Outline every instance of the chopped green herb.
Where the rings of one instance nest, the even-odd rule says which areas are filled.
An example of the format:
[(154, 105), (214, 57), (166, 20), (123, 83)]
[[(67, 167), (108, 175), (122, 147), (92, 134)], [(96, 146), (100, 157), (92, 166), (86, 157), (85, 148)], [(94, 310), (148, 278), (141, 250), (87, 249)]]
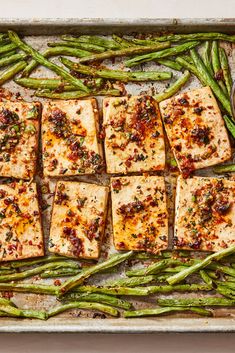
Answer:
[(27, 115), (27, 119), (37, 119), (38, 117), (38, 113), (39, 113), (37, 108), (38, 107), (34, 106), (28, 111)]

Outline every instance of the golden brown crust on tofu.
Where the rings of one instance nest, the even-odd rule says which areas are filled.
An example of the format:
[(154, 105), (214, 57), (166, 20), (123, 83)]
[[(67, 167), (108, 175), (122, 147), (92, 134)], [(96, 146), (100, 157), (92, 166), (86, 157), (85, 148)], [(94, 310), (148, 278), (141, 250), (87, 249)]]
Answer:
[(176, 199), (175, 228), (174, 241), (174, 248), (179, 249), (201, 250), (210, 251), (216, 251), (235, 244), (235, 181), (218, 178), (196, 177), (185, 179), (181, 176), (177, 180)]
[(228, 136), (220, 110), (211, 90), (209, 86), (177, 95), (160, 103), (160, 108), (163, 120), (169, 141), (180, 170), (187, 177), (193, 170), (203, 168), (223, 162), (231, 158), (231, 148)]
[(37, 197), (36, 183), (29, 184), (25, 182), (13, 182), (9, 184), (1, 184), (0, 187), (0, 261), (5, 261), (25, 259), (27, 258), (44, 256), (43, 236), (42, 232), (40, 214)]
[(104, 232), (106, 213), (108, 194), (108, 187), (98, 185), (79, 182), (68, 182), (60, 181), (57, 183), (51, 221), (49, 247), (49, 252), (58, 253), (70, 257), (91, 258), (95, 259), (99, 257), (99, 252)]
[(127, 250), (148, 251), (154, 253), (167, 248), (168, 242), (168, 216), (166, 202), (166, 194), (164, 178), (157, 176), (132, 176), (130, 177), (119, 177), (111, 178), (112, 212), (113, 222), (114, 242), (116, 250)]
[(157, 103), (152, 97), (146, 96), (131, 96), (133, 97), (109, 98), (105, 98), (103, 102), (104, 125), (105, 149), (107, 168), (107, 173), (122, 173), (163, 170), (165, 166), (165, 149), (162, 123), (159, 109)]
[(5, 102), (0, 102), (0, 176), (9, 177), (13, 177), (21, 179), (29, 179), (33, 177), (35, 173), (38, 147), (39, 129), (39, 119), (41, 111), (41, 104), (37, 102), (32, 103), (4, 101)]
[(78, 100), (66, 101), (48, 102), (44, 104), (42, 118), (42, 134), (43, 156), (44, 175), (57, 177), (59, 176), (89, 174), (98, 173), (102, 171), (104, 166), (102, 155), (102, 148), (98, 140), (98, 127), (99, 117), (97, 103), (95, 99), (89, 99), (85, 100)]

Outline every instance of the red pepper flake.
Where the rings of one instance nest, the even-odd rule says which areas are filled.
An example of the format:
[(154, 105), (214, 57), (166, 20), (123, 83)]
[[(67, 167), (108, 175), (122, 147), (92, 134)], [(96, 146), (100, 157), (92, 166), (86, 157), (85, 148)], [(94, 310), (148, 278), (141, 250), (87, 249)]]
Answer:
[(125, 243), (124, 242), (120, 242), (116, 245), (120, 248), (125, 248)]
[(10, 299), (14, 296), (13, 292), (3, 292), (2, 295), (3, 298)]
[(0, 189), (0, 199), (4, 198), (6, 195), (6, 191), (2, 189)]
[(121, 190), (122, 186), (120, 179), (116, 179), (112, 181), (112, 185), (113, 191), (117, 193)]
[(61, 285), (61, 281), (59, 279), (55, 279), (57, 280), (54, 280), (54, 285), (56, 286), (60, 286)]
[(125, 162), (126, 167), (130, 168), (132, 163), (131, 160), (133, 160), (133, 157), (129, 157)]

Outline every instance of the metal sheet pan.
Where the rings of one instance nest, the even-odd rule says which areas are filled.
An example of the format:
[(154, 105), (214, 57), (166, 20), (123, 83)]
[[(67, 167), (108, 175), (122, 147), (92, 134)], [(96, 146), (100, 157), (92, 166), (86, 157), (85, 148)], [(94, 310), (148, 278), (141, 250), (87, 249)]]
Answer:
[[(96, 319), (67, 316), (62, 315), (44, 322), (36, 320), (28, 320), (8, 319), (0, 320), (0, 332), (85, 332), (116, 333), (142, 333), (165, 332), (228, 332), (235, 331), (235, 317), (200, 318), (196, 318), (183, 316), (180, 317), (174, 316), (158, 318), (125, 319), (121, 318), (117, 319)], [(173, 31), (181, 33), (204, 31), (220, 31), (228, 33), (235, 33), (235, 19), (121, 19), (55, 19), (35, 19), (0, 19), (0, 31), (11, 28), (22, 34), (29, 36), (54, 36), (63, 33), (104, 34), (117, 33), (130, 34), (134, 32), (147, 32), (152, 33), (162, 31)]]

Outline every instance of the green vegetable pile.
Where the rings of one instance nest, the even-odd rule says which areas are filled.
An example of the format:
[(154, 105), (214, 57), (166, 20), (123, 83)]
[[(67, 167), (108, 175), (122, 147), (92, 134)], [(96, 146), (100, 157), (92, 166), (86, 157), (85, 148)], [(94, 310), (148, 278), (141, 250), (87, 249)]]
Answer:
[[(213, 316), (213, 307), (235, 307), (235, 245), (212, 254), (204, 258), (194, 257), (187, 251), (181, 251), (177, 252), (165, 251), (158, 255), (129, 252), (115, 254), (105, 261), (95, 264), (88, 264), (82, 267), (80, 262), (56, 255), (43, 257), (35, 260), (15, 261), (0, 264), (0, 292), (20, 292), (41, 294), (55, 296), (60, 303), (48, 311), (21, 309), (16, 307), (13, 300), (7, 299), (3, 296), (0, 300), (0, 316), (46, 319), (73, 308), (96, 311), (116, 317), (120, 315), (126, 318), (161, 315), (174, 312), (191, 312), (204, 316)], [(89, 285), (89, 279), (95, 275), (115, 272), (122, 263), (139, 260), (144, 262), (144, 266), (126, 270), (125, 275), (114, 280), (104, 279), (101, 284)], [(150, 298), (157, 304), (148, 309), (135, 310), (131, 300), (136, 297)], [(30, 278), (38, 274), (42, 278), (60, 278), (56, 280), (56, 284), (19, 282), (23, 279)], [(192, 293), (205, 292), (207, 296), (198, 297), (168, 298), (161, 295), (172, 293)], [(67, 278), (61, 283), (61, 277)], [(160, 299), (156, 296), (161, 293)]]

